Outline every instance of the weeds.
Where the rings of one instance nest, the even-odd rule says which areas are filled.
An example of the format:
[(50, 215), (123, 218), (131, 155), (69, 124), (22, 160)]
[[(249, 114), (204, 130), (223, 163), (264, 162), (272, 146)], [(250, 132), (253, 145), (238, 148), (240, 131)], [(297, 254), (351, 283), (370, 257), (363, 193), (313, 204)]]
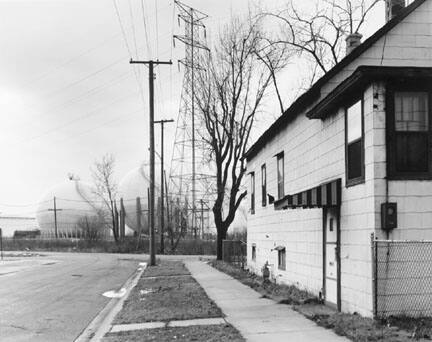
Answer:
[[(118, 242), (107, 240), (100, 240), (70, 239), (3, 239), (3, 249), (6, 251), (40, 251), (63, 252), (86, 252), (109, 253), (148, 253), (149, 249), (149, 245), (148, 240), (141, 240), (138, 245), (136, 238), (128, 237), (123, 240)], [(216, 255), (216, 243), (211, 240), (206, 240), (194, 239), (192, 240), (181, 240), (175, 252), (171, 254), (168, 249), (165, 254), (194, 255)], [(155, 250), (159, 251), (159, 246), (157, 242)]]

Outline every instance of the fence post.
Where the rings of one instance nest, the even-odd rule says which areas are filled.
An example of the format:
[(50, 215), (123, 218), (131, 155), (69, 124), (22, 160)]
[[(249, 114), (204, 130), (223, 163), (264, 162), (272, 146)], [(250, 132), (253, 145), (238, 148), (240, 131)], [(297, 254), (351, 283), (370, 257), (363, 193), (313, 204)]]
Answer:
[(377, 242), (375, 238), (373, 241), (374, 251), (374, 299), (374, 317), (377, 318), (378, 314), (378, 240)]

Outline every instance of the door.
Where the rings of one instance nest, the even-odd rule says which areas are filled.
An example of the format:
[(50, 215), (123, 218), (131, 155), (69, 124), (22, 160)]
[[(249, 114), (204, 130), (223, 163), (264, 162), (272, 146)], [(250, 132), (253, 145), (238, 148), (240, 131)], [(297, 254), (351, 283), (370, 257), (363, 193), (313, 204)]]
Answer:
[(338, 214), (339, 208), (324, 208), (325, 214), (324, 237), (324, 275), (325, 301), (329, 304), (338, 307), (339, 273), (339, 243), (338, 239), (339, 235), (339, 216)]

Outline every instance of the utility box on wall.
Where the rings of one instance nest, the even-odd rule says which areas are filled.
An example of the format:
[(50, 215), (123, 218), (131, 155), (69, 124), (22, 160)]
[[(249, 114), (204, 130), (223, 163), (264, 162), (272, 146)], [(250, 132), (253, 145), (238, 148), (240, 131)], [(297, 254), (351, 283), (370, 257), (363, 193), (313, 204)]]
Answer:
[(388, 231), (397, 228), (397, 203), (391, 203), (387, 202), (381, 204), (381, 226), (383, 230)]

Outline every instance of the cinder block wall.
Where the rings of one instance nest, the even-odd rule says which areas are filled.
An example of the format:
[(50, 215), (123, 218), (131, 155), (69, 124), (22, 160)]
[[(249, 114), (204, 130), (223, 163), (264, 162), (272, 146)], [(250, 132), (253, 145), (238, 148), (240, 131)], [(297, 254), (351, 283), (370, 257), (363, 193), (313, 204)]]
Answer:
[[(322, 252), (322, 209), (291, 209), (275, 212), (273, 205), (261, 206), (261, 165), (266, 162), (267, 174), (267, 188), (269, 194), (277, 195), (276, 154), (284, 150), (285, 157), (285, 194), (291, 194), (305, 190), (337, 178), (342, 178), (341, 235), (341, 280), (342, 310), (351, 312), (355, 311), (367, 315), (372, 315), (372, 279), (370, 238), (375, 229), (374, 176), (375, 178), (374, 161), (373, 85), (366, 90), (364, 97), (365, 145), (365, 183), (345, 188), (345, 161), (344, 108), (325, 120), (310, 120), (301, 115), (294, 120), (284, 131), (280, 133), (248, 163), (248, 172), (255, 171), (256, 183), (255, 188), (256, 206), (255, 215), (248, 215), (248, 267), (259, 274), (263, 265), (267, 260), (271, 265), (273, 274), (278, 282), (296, 285), (317, 295), (322, 289), (322, 269), (323, 265)], [(277, 251), (271, 250), (278, 245), (286, 246), (286, 271), (277, 270)], [(252, 243), (256, 245), (257, 253), (256, 261), (251, 260)]]
[[(278, 282), (295, 284), (316, 294), (322, 289), (322, 211), (317, 209), (311, 210), (298, 209), (276, 212), (272, 206), (261, 207), (260, 172), (262, 163), (267, 164), (267, 187), (270, 194), (277, 195), (276, 154), (285, 150), (285, 193), (295, 193), (339, 177), (345, 182), (344, 116), (343, 109), (323, 121), (309, 120), (300, 114), (288, 127), (273, 138), (248, 165), (248, 171), (256, 171), (256, 214), (248, 216), (248, 263), (250, 268), (258, 273), (266, 260), (273, 265), (273, 273)], [(366, 88), (364, 95), (365, 166), (365, 183), (342, 189), (341, 224), (341, 282), (342, 310), (370, 316), (372, 312), (372, 276), (370, 237), (373, 232), (380, 238), (384, 237), (380, 221), (380, 204), (385, 201), (386, 181), (385, 112), (385, 87), (381, 82)], [(424, 3), (365, 52), (336, 75), (321, 90), (321, 98), (327, 95), (360, 65), (405, 66), (432, 66), (432, 0)], [(398, 202), (398, 216), (399, 226), (389, 237), (395, 239), (432, 239), (432, 181), (390, 181), (389, 186), (390, 200)], [(287, 271), (277, 270), (277, 252), (270, 250), (276, 246), (285, 244), (287, 252)], [(251, 244), (256, 243), (257, 253), (256, 263), (251, 260)], [(378, 98), (374, 98), (374, 93), (378, 94)]]

